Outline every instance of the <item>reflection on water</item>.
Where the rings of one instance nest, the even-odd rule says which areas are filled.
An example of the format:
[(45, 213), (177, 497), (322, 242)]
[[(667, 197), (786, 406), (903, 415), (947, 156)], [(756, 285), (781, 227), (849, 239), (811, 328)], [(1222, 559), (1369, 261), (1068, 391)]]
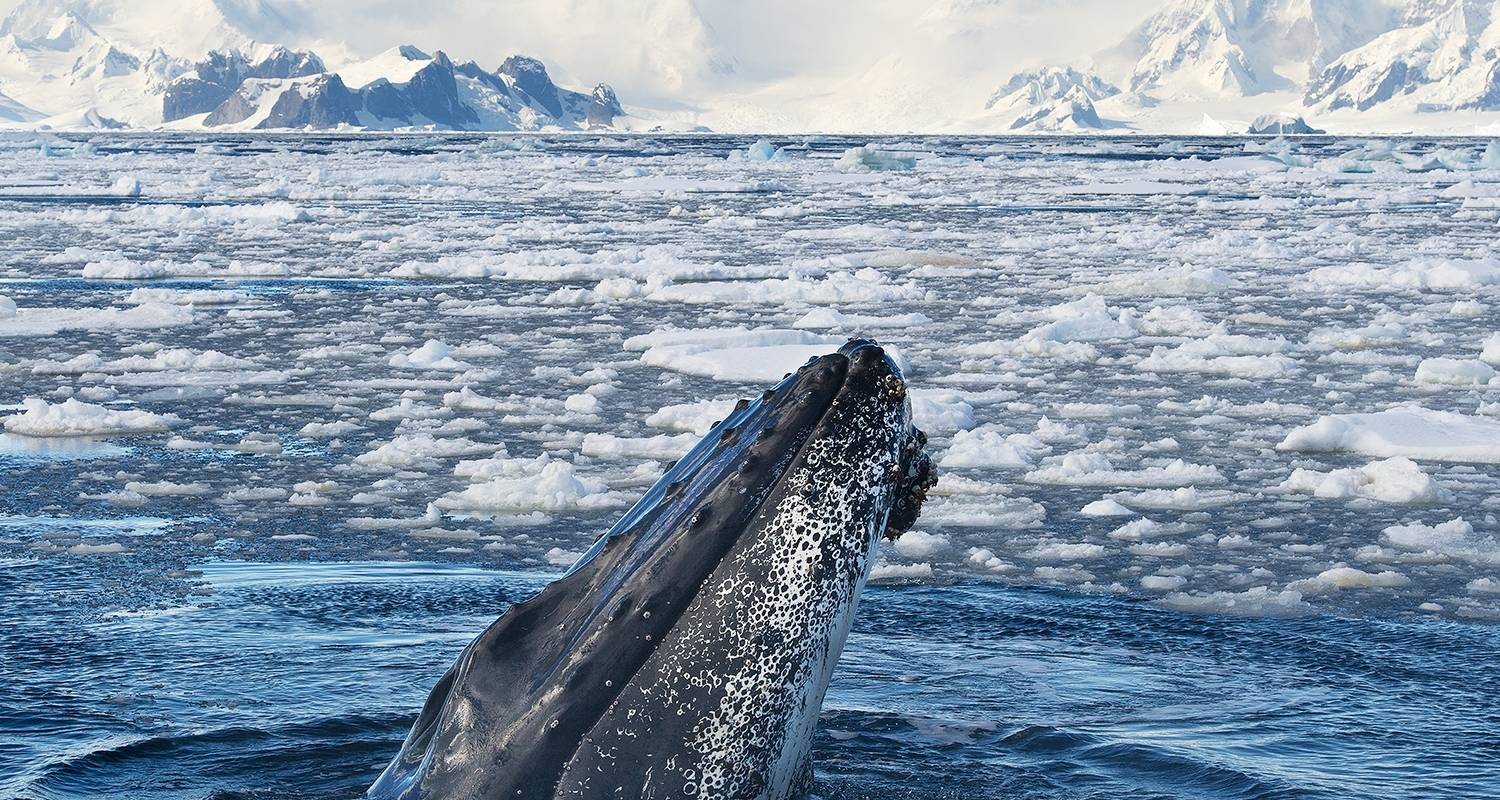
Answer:
[(117, 458), (130, 454), (130, 449), (97, 437), (34, 437), (0, 432), (0, 463), (11, 460), (46, 461)]

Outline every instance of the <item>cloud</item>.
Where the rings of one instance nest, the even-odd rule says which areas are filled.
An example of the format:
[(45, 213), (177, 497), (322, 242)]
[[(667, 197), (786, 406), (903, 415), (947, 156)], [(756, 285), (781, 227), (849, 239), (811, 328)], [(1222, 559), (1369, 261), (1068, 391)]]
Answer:
[[(1073, 62), (1111, 44), (1164, 0), (627, 0), (149, 0), (154, 17), (202, 18), (212, 5), (237, 29), (254, 37), (317, 50), (332, 67), (403, 44), (444, 51), (459, 61), (472, 59), (493, 70), (508, 55), (522, 53), (542, 59), (559, 84), (586, 88), (598, 82), (612, 83), (625, 103), (696, 120), (700, 109), (711, 124), (738, 128), (823, 126), (831, 120), (899, 128), (908, 117), (918, 126), (926, 110), (935, 117), (982, 108), (983, 100), (1015, 70), (1044, 63)], [(98, 4), (126, 14), (140, 0), (49, 0), (59, 4)], [(0, 12), (15, 6), (17, 0), (0, 0)]]
[(557, 76), (576, 86), (611, 81), (628, 101), (653, 105), (696, 104), (723, 92), (753, 92), (781, 80), (832, 84), (864, 74), (890, 53), (899, 53), (915, 73), (940, 72), (949, 80), (980, 82), (990, 90), (1016, 69), (1045, 62), (1072, 61), (1116, 42), (1123, 32), (1161, 4), (1161, 0), (758, 0), (752, 3), (735, 0), (507, 0), (501, 3), (473, 0), (294, 0), (283, 13), (299, 13), (306, 21), (302, 43), (344, 41), (356, 53), (367, 55), (407, 42), (493, 67), (509, 54), (521, 52), (543, 59)]

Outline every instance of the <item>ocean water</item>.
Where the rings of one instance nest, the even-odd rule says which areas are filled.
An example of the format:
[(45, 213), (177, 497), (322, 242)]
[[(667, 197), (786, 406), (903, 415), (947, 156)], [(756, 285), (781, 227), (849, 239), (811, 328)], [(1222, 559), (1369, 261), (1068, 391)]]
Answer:
[[(1448, 622), (1188, 615), (1121, 598), (973, 583), (938, 587), (873, 587), (867, 594), (826, 702), (816, 747), (817, 795), (827, 798), (1381, 798), (1497, 797), (1496, 723), (1500, 716), (1500, 628)], [(545, 582), (534, 574), (436, 563), (206, 563), (182, 578), (192, 589), (173, 604), (141, 613), (114, 610), (120, 592), (149, 591), (126, 571), (102, 574), (86, 565), (9, 560), (3, 572), (5, 697), (0, 700), (5, 795), (26, 798), (330, 798), (359, 796), (397, 748), (429, 688), (475, 631)]]
[(900, 355), (942, 478), (916, 530), (883, 549), (826, 705), (816, 753), (821, 798), (1060, 798), (1500, 797), (1500, 377), (1499, 149), (1487, 140), (794, 137), (773, 161), (747, 160), (743, 136), (0, 136), (0, 296), (0, 401), (0, 780), (0, 798), (357, 797), (395, 751), (431, 683), (482, 626), (558, 574), (734, 402), (851, 335), (874, 335)]

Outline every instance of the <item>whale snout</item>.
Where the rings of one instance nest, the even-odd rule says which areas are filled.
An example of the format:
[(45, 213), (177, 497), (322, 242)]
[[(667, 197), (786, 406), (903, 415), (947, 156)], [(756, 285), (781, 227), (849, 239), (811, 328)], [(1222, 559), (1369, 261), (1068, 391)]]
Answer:
[(847, 360), (844, 391), (871, 395), (903, 408), (903, 430), (898, 432), (900, 443), (896, 459), (887, 467), (887, 477), (894, 487), (885, 533), (888, 538), (895, 539), (914, 525), (925, 499), (937, 480), (926, 446), (928, 436), (911, 422), (910, 405), (905, 378), (897, 362), (876, 341), (866, 338), (852, 338), (834, 354)]

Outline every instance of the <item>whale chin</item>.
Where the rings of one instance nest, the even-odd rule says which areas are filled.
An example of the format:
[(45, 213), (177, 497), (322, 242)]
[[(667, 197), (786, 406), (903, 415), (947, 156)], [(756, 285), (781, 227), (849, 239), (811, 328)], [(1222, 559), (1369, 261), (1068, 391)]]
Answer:
[(371, 798), (791, 798), (811, 786), (810, 747), (822, 701), (881, 535), (895, 536), (912, 525), (933, 479), (922, 433), (913, 426), (901, 371), (874, 341), (860, 339), (807, 364), (753, 401), (742, 401), (556, 582), (509, 610), (475, 639), (435, 686), (400, 751), (369, 791)]

